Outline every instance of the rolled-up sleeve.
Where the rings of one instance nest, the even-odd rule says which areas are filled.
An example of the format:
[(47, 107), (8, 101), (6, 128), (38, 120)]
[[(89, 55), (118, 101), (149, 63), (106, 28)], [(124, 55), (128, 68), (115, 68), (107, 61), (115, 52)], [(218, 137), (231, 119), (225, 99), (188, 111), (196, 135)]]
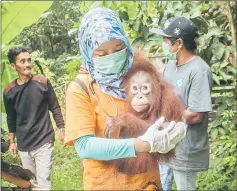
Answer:
[(212, 110), (211, 96), (212, 84), (212, 76), (211, 72), (207, 71), (205, 71), (203, 72), (197, 73), (193, 78), (191, 83), (189, 95), (188, 100), (188, 110), (194, 112), (208, 112)]

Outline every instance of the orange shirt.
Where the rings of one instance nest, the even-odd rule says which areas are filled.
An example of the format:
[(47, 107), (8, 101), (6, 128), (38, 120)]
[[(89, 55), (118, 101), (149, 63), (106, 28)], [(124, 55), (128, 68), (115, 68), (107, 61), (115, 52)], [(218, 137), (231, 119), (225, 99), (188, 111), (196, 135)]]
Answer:
[[(99, 106), (91, 91), (89, 87), (89, 82), (91, 81), (91, 77), (87, 74), (80, 74), (78, 77), (83, 80), (86, 85), (89, 92), (89, 97), (87, 94), (75, 81), (71, 82), (68, 87), (66, 97), (66, 117), (65, 140), (65, 145), (73, 145), (73, 141), (74, 141), (81, 137), (86, 135), (93, 134), (97, 137), (104, 137), (104, 125), (107, 119), (107, 116)], [(84, 171), (83, 172), (83, 181), (85, 190), (131, 190), (140, 189), (144, 186), (149, 182), (155, 182), (161, 189), (159, 174), (158, 162), (157, 165), (152, 172), (145, 173), (132, 175), (127, 175), (116, 171), (113, 165), (105, 165), (102, 161), (88, 159), (84, 159), (83, 162)], [(112, 116), (116, 114), (116, 109), (109, 95), (105, 94), (99, 90), (99, 86), (95, 83), (93, 83), (93, 88), (98, 99), (100, 103), (106, 111)], [(119, 115), (125, 113), (125, 101), (113, 98), (117, 106)]]

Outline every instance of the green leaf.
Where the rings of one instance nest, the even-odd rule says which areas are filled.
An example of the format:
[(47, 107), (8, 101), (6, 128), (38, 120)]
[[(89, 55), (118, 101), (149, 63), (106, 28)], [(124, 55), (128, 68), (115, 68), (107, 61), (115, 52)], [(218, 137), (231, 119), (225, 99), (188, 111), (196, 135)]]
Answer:
[(75, 22), (73, 26), (73, 28), (79, 28), (80, 27), (80, 23), (79, 22)]
[(153, 40), (148, 42), (147, 42), (144, 47), (145, 50), (149, 50), (152, 46), (157, 45), (157, 41)]
[(154, 2), (152, 1), (146, 1), (147, 5), (147, 9), (148, 13), (152, 15), (155, 14)]
[(182, 16), (182, 11), (177, 10), (176, 12), (175, 10), (175, 16)]
[(215, 36), (220, 36), (222, 33), (221, 29), (217, 26), (213, 27), (211, 27), (208, 31), (207, 37), (208, 35), (208, 37)]
[(216, 58), (220, 60), (222, 57), (225, 51), (225, 46), (221, 43), (219, 43), (215, 45), (214, 46), (212, 53), (216, 56)]
[(193, 3), (192, 6), (191, 10), (192, 8), (192, 13), (190, 17), (191, 18), (195, 18), (200, 16), (201, 14), (202, 5), (198, 3)]
[(103, 6), (107, 7), (111, 7), (113, 3), (112, 1), (103, 1)]
[(79, 7), (81, 12), (84, 14), (89, 11), (91, 6), (94, 2), (92, 1), (82, 1), (80, 2), (79, 3)]
[(147, 26), (141, 25), (141, 30), (140, 28), (141, 32), (141, 34), (146, 40), (149, 34), (149, 28)]
[(119, 16), (121, 20), (123, 20), (127, 21), (129, 18), (128, 13), (125, 11), (119, 11)]
[(9, 43), (12, 39), (22, 31), (25, 27), (29, 26), (34, 23), (40, 18), (41, 14), (45, 11), (51, 6), (53, 1), (43, 1), (39, 2), (35, 1), (14, 1), (16, 2), (11, 2), (3, 3), (2, 6), (2, 43), (5, 44)]
[(139, 38), (134, 39), (132, 43), (132, 46), (135, 47), (142, 47), (145, 43), (146, 42), (144, 38), (143, 37), (139, 37)]
[(224, 71), (220, 70), (219, 71), (220, 75), (222, 76), (225, 81), (229, 80), (228, 79), (227, 75)]
[(101, 7), (103, 3), (103, 1), (94, 1), (92, 5), (91, 4), (90, 9), (97, 8), (97, 7)]
[(220, 68), (224, 68), (230, 63), (226, 61), (225, 61), (220, 64)]
[(199, 37), (198, 40), (199, 46), (197, 47), (201, 50), (205, 49), (209, 46), (211, 39), (212, 38), (206, 35), (203, 35)]
[(217, 129), (213, 129), (211, 132), (211, 136), (214, 140), (216, 138), (218, 134), (218, 130)]
[(213, 72), (213, 80), (219, 85), (220, 85), (220, 81), (219, 77), (215, 74)]
[(141, 23), (141, 22), (136, 21), (135, 23), (134, 21), (133, 28), (134, 31), (139, 31), (139, 30)]
[[(2, 92), (4, 92), (4, 90), (7, 84), (9, 83), (18, 77), (18, 76), (15, 70), (13, 70), (11, 66), (3, 62), (1, 63), (2, 67), (3, 71), (2, 70), (1, 79), (2, 77), (1, 86)], [(1, 111), (4, 112), (5, 112), (5, 109), (4, 104), (2, 104), (1, 105)], [(2, 103), (3, 103), (3, 97), (2, 95), (1, 97)]]
[(145, 26), (147, 23), (148, 16), (144, 14), (143, 15), (142, 22)]
[(173, 2), (173, 9), (176, 10), (181, 10), (183, 7), (182, 2)]
[(228, 71), (230, 71), (234, 74), (236, 75), (237, 73), (237, 69), (236, 68), (232, 66), (228, 66)]
[(181, 16), (183, 16), (189, 19), (190, 18), (190, 14), (189, 13), (185, 13)]
[(158, 35), (154, 35), (150, 37), (149, 36), (148, 40), (156, 40), (161, 42), (162, 43), (163, 41), (163, 37)]
[(41, 16), (41, 18), (47, 18), (48, 16), (53, 14), (53, 12), (51, 11), (50, 11), (43, 13)]
[(128, 12), (129, 19), (134, 20), (137, 18), (138, 12), (136, 3), (130, 2), (129, 3), (129, 4), (127, 8), (127, 12)]
[(219, 131), (220, 135), (225, 135), (225, 130), (223, 128), (219, 128)]
[(68, 36), (70, 36), (76, 33), (78, 30), (77, 28), (71, 28), (68, 32)]
[(69, 62), (68, 61), (67, 70), (69, 72), (69, 76), (71, 80), (75, 78), (78, 73), (78, 72), (80, 65), (80, 61), (78, 60), (73, 60)]
[(222, 59), (224, 61), (228, 59), (230, 54), (230, 52), (228, 48), (229, 47), (225, 47), (225, 51)]

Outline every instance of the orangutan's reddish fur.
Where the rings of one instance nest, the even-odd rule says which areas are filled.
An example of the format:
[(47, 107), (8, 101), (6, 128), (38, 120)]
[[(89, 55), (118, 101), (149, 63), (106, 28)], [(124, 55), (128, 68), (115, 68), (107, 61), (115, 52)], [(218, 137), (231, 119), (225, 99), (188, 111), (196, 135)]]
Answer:
[[(136, 53), (134, 62), (133, 67), (129, 71), (125, 77), (122, 83), (126, 91), (126, 96), (129, 95), (130, 87), (130, 80), (137, 72), (142, 71), (146, 72), (152, 76), (153, 83), (152, 84), (152, 95), (151, 106), (148, 111), (142, 113), (138, 113), (132, 108), (131, 103), (131, 97), (127, 97), (127, 113), (123, 115), (116, 117), (113, 122), (115, 126), (121, 126), (120, 131), (119, 138), (136, 138), (141, 135), (145, 133), (150, 125), (154, 123), (159, 117), (164, 116), (167, 121), (181, 121), (184, 109), (180, 100), (175, 94), (173, 87), (164, 80), (162, 76), (150, 62), (139, 53)], [(152, 154), (148, 153), (144, 153), (140, 154), (135, 158), (128, 158), (115, 160), (115, 164), (120, 172), (128, 174), (133, 174), (140, 173), (148, 171), (154, 167), (154, 163), (158, 161), (167, 161), (174, 156), (174, 149), (166, 154), (154, 153)]]

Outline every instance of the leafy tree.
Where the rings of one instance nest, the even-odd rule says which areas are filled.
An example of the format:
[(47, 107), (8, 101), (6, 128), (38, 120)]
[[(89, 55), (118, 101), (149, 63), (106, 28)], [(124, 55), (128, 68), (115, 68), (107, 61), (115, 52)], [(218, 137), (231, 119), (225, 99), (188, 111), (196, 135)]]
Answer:
[(19, 34), (22, 30), (23, 28), (32, 24), (37, 21), (37, 20), (41, 14), (51, 6), (52, 2), (48, 1), (49, 2), (43, 2), (41, 3), (32, 1), (12, 2), (5, 2), (3, 1), (1, 6), (2, 12), (2, 43), (6, 45), (8, 43), (12, 40), (12, 38)]
[[(70, 1), (54, 1), (54, 2), (48, 11), (41, 15), (39, 21), (31, 26), (24, 29), (21, 34), (16, 37), (13, 41), (16, 44), (20, 43), (32, 49), (33, 52), (39, 50), (44, 58), (50, 58), (57, 59), (61, 54), (67, 53), (75, 56), (78, 52), (77, 37), (77, 24), (81, 14), (79, 9), (77, 3)], [(75, 25), (75, 29), (71, 30)]]
[[(50, 9), (40, 18), (38, 22), (22, 31), (12, 42), (14, 44), (22, 44), (31, 48), (33, 52), (32, 56), (36, 64), (34, 68), (34, 73), (42, 73), (40, 66), (44, 73), (52, 82), (64, 112), (65, 110), (65, 86), (77, 75), (81, 59), (77, 43), (77, 30), (80, 25), (82, 15), (91, 9), (97, 7), (107, 7), (116, 11), (123, 22), (125, 30), (133, 46), (139, 48), (149, 56), (158, 56), (162, 55), (161, 45), (162, 41), (161, 37), (149, 34), (149, 29), (162, 26), (167, 19), (173, 16), (184, 16), (191, 19), (198, 27), (199, 31), (199, 38), (197, 38), (198, 47), (197, 52), (210, 66), (213, 72), (214, 86), (212, 95), (213, 101), (213, 119), (209, 125), (209, 133), (211, 145), (211, 158), (209, 171), (200, 173), (198, 181), (198, 188), (201, 190), (233, 190), (237, 187), (236, 176), (236, 133), (237, 127), (236, 120), (236, 96), (237, 92), (236, 85), (236, 24), (236, 1), (81, 1), (65, 2), (55, 1)], [(67, 186), (73, 189), (81, 189), (81, 185)]]

